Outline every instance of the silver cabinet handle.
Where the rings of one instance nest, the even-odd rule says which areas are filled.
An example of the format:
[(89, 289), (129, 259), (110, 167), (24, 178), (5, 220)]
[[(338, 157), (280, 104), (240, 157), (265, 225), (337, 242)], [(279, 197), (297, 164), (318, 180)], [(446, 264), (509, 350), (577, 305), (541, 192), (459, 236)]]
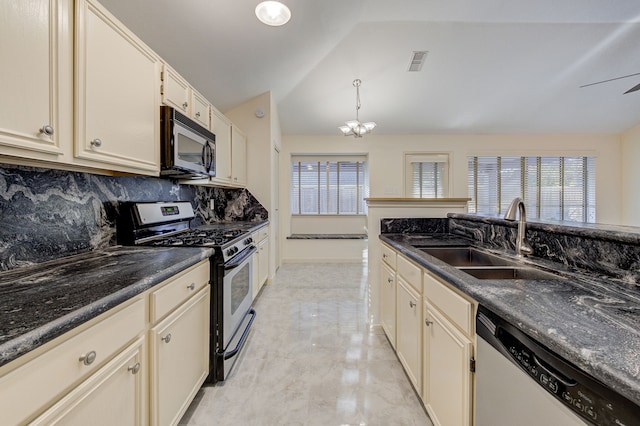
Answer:
[(425, 325), (428, 326), (432, 325), (433, 323), (433, 321), (429, 321), (428, 319), (425, 319)]
[(40, 133), (43, 133), (49, 136), (51, 136), (54, 134), (54, 130), (52, 126), (48, 124), (46, 125), (45, 125), (40, 129)]
[(194, 115), (198, 118), (201, 116), (200, 112), (198, 112)]
[(388, 278), (388, 280), (387, 280), (390, 285), (393, 281), (393, 279), (392, 278)]
[(382, 259), (386, 259), (387, 257), (386, 253), (383, 253), (382, 257), (384, 258)]
[(139, 372), (141, 366), (139, 362), (136, 362), (133, 366), (129, 366), (128, 369), (128, 371), (132, 371), (130, 372), (135, 375), (136, 374)]
[(194, 290), (195, 288), (195, 283), (192, 283), (188, 286), (186, 287), (190, 290)]
[(169, 343), (170, 342), (172, 337), (170, 333), (168, 334), (164, 337), (163, 337), (160, 339), (166, 343)]
[(409, 305), (412, 309), (413, 308), (416, 306), (416, 303), (412, 301), (409, 301)]
[(83, 362), (83, 364), (87, 366), (93, 363), (97, 357), (97, 353), (95, 351), (91, 351), (87, 353), (81, 356), (80, 355), (79, 361)]
[(182, 105), (183, 109), (184, 109), (186, 110), (188, 106), (188, 103), (186, 102), (185, 101)]
[(90, 145), (94, 147), (99, 147), (103, 144), (102, 143), (101, 139), (97, 138), (90, 141)]

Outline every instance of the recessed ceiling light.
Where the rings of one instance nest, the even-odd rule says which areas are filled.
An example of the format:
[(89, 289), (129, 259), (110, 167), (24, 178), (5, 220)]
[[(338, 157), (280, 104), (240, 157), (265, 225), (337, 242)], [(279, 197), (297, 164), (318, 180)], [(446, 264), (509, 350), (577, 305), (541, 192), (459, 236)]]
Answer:
[(277, 1), (264, 1), (256, 6), (255, 13), (258, 19), (263, 23), (270, 26), (281, 26), (287, 23), (291, 17), (291, 12), (287, 6)]

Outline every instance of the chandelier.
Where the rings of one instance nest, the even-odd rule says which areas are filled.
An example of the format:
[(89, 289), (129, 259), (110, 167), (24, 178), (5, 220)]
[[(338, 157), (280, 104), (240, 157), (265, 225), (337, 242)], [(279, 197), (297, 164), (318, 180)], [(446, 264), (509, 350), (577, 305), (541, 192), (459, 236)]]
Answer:
[(344, 136), (353, 136), (357, 138), (361, 138), (364, 135), (371, 132), (376, 126), (375, 122), (360, 123), (359, 118), (359, 110), (361, 107), (359, 88), (361, 84), (361, 80), (356, 78), (353, 82), (353, 86), (356, 87), (356, 120), (346, 121), (344, 126), (340, 126), (339, 128), (342, 132)]

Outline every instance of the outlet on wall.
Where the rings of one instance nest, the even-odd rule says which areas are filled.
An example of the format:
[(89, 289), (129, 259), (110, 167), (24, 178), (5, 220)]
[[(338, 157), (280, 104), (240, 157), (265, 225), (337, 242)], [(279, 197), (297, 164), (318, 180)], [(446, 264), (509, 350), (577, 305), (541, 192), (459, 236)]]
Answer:
[(209, 202), (209, 209), (213, 211), (215, 208), (215, 203), (214, 199), (210, 199)]

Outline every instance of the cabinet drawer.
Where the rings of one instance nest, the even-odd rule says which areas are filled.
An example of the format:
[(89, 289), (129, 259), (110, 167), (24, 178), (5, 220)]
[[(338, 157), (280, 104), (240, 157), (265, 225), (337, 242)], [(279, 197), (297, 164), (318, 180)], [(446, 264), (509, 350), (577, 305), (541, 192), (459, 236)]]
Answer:
[[(145, 306), (144, 299), (138, 299), (136, 302), (97, 323), (9, 373), (0, 379), (0, 407), (4, 424), (18, 424), (39, 411), (81, 379), (93, 373), (120, 349), (142, 332), (145, 327)], [(80, 358), (94, 352), (96, 358), (87, 365)]]
[(209, 261), (205, 260), (189, 269), (178, 276), (170, 280), (165, 284), (160, 284), (157, 290), (152, 291), (150, 306), (151, 322), (154, 323), (163, 317), (201, 289), (209, 283), (210, 273)]
[(396, 252), (385, 244), (381, 244), (382, 260), (390, 266), (395, 270), (396, 268)]
[(408, 260), (399, 254), (397, 257), (397, 273), (403, 277), (404, 277), (405, 281), (411, 285), (418, 293), (422, 294), (422, 269)]
[(258, 233), (258, 240), (256, 241), (261, 241), (269, 236), (269, 232), (268, 227), (263, 227), (265, 228), (262, 228), (257, 231)]
[(473, 304), (427, 273), (424, 273), (424, 294), (439, 310), (467, 335), (471, 335), (473, 331)]

